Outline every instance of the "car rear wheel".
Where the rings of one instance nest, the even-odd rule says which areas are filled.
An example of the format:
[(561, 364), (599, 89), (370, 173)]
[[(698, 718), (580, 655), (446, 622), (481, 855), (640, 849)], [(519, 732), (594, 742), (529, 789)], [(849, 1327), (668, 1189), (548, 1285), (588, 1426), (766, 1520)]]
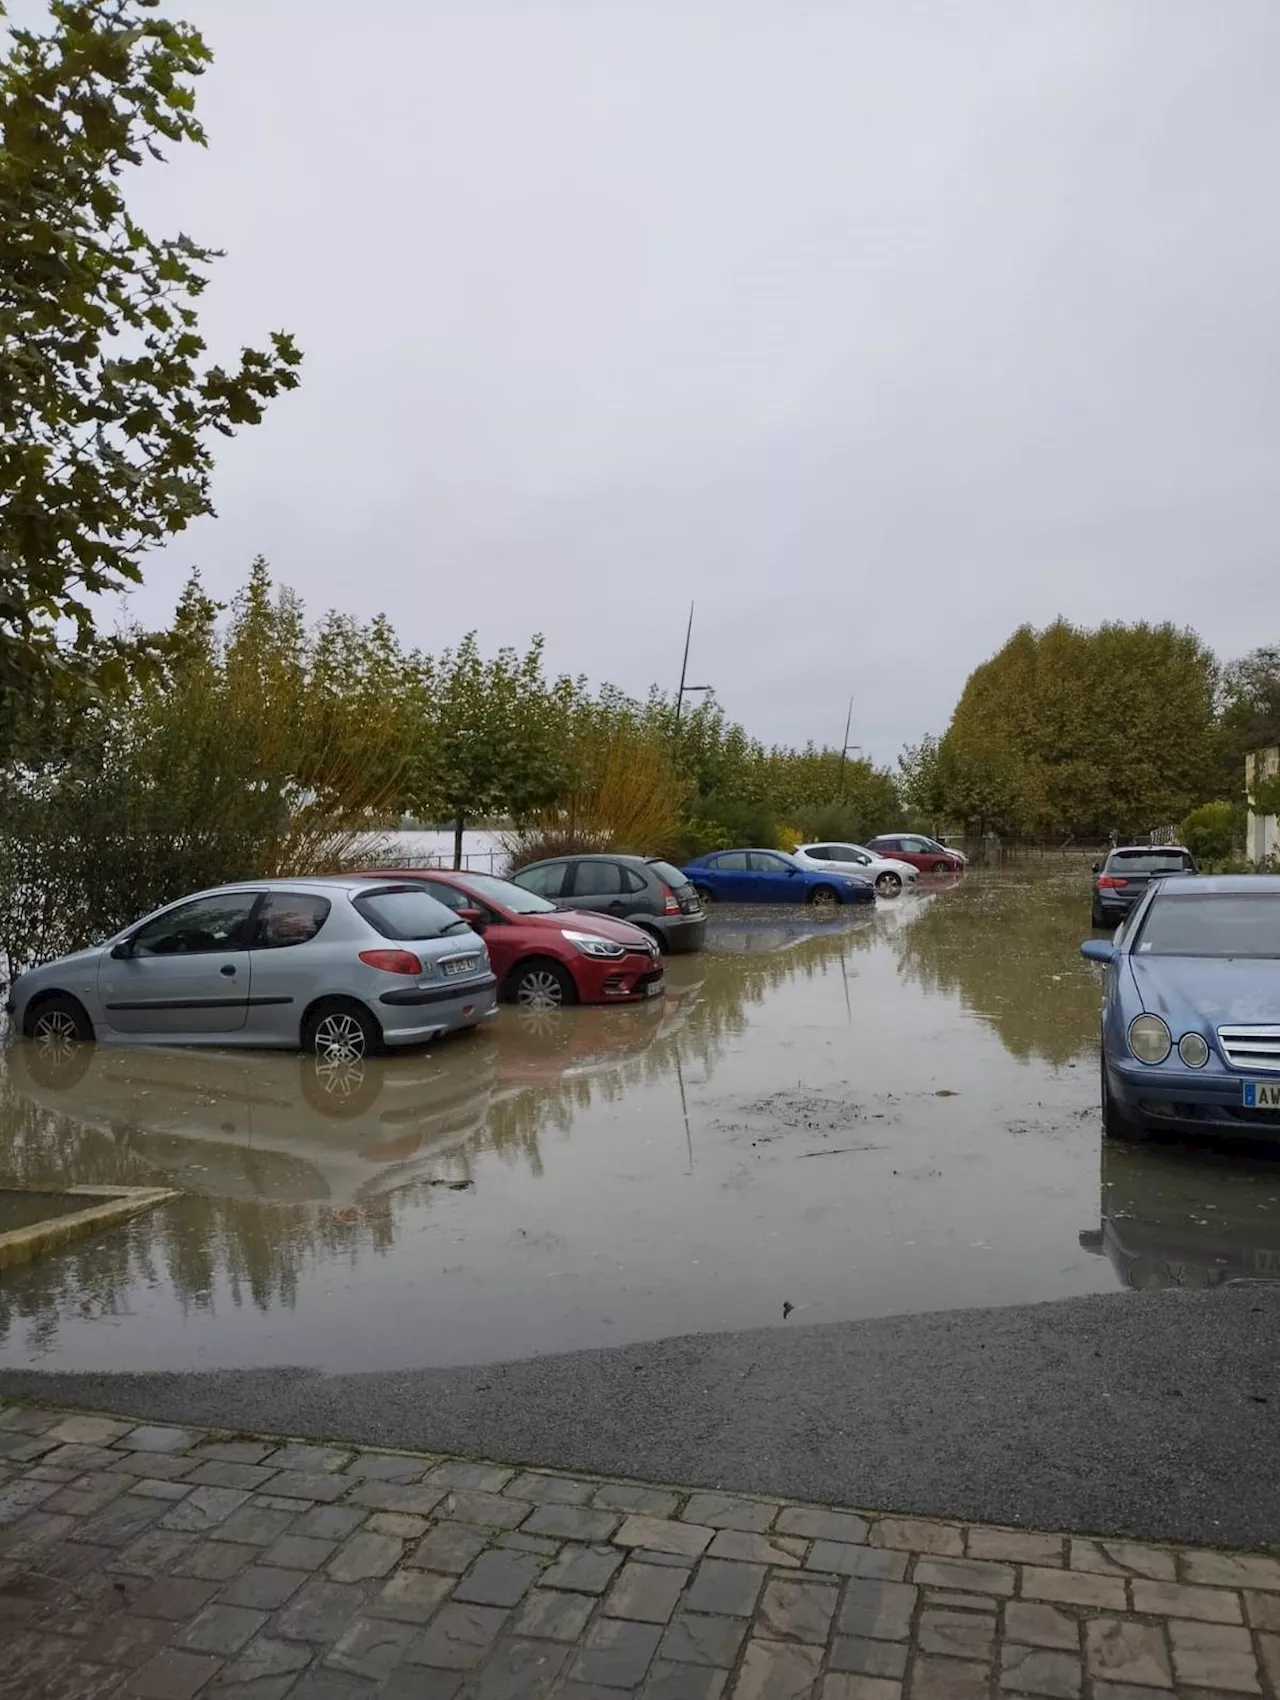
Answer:
[(91, 1043), (95, 1037), (93, 1026), (83, 1006), (74, 998), (64, 994), (55, 994), (39, 1000), (27, 1013), (24, 1025), (25, 1035), (46, 1050), (62, 1050), (78, 1043)]
[(1104, 1058), (1100, 1066), (1101, 1084), (1100, 1088), (1104, 1137), (1113, 1140), (1137, 1140), (1142, 1138), (1142, 1129), (1122, 1112), (1111, 1094)]
[(899, 894), (902, 888), (902, 879), (897, 873), (890, 870), (881, 873), (876, 879), (875, 883), (877, 891), (884, 896), (895, 896)]
[(359, 1004), (350, 1000), (328, 1000), (309, 1012), (302, 1032), (302, 1048), (328, 1064), (352, 1064), (375, 1054), (381, 1047), (381, 1032), (373, 1016)]
[(716, 901), (715, 893), (708, 887), (695, 884), (694, 889), (697, 896), (704, 907)]
[(546, 1010), (562, 1008), (576, 1001), (576, 988), (570, 975), (557, 963), (548, 959), (535, 959), (515, 966), (508, 982), (507, 994), (511, 1001), (528, 1010)]
[(839, 905), (839, 896), (833, 887), (823, 885), (816, 887), (808, 893), (807, 902), (810, 907), (820, 910), (833, 910)]

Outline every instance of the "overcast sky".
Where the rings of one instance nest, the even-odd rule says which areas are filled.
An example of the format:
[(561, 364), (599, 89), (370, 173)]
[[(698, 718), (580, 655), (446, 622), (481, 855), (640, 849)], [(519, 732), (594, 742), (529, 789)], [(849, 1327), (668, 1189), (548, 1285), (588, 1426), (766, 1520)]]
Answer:
[(1193, 625), (1224, 655), (1280, 637), (1280, 225), (1280, 3), (1258, 0), (414, 0), (169, 0), (204, 29), (217, 61), (198, 89), (210, 141), (146, 180), (134, 202), (146, 221), (228, 249), (207, 296), (206, 328), (219, 353), (286, 326), (305, 348), (302, 388), (219, 454), (216, 521), (201, 522), (151, 563), (134, 612), (160, 618), (192, 562), (217, 592), (230, 591), (258, 551), (315, 606), (390, 614), (406, 640), (439, 649), (475, 627), (486, 649), (545, 632), (552, 665), (643, 692), (653, 679), (674, 687), (689, 598), (697, 600), (691, 675), (765, 739), (838, 741), (851, 693), (854, 738), (881, 760), (946, 720), (967, 673), (1023, 621), (1167, 618)]

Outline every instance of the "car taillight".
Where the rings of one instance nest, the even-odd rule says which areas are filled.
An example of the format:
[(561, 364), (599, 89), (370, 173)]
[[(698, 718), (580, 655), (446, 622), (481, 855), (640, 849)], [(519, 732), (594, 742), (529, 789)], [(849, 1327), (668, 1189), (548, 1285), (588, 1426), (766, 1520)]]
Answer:
[(378, 970), (394, 974), (416, 976), (422, 973), (422, 965), (416, 954), (403, 950), (393, 950), (373, 949), (359, 952), (359, 958), (362, 963)]
[(662, 889), (664, 904), (664, 913), (668, 915), (676, 915), (680, 913), (680, 906), (674, 893), (663, 884)]
[(1099, 877), (1097, 882), (1099, 887), (1111, 889), (1126, 887), (1128, 881), (1124, 878), (1104, 874)]

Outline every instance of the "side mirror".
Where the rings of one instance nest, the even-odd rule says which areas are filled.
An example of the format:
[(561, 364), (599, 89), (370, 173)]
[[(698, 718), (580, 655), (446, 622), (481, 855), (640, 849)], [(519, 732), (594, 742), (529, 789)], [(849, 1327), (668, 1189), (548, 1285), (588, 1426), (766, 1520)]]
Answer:
[(1099, 874), (1102, 870), (1102, 866), (1101, 862), (1096, 861), (1092, 863), (1092, 868), (1091, 870), (1094, 875)]
[(1092, 938), (1081, 942), (1080, 953), (1085, 959), (1101, 964), (1108, 965), (1113, 962), (1116, 952), (1111, 940)]
[(789, 865), (787, 869), (788, 876), (791, 877), (798, 875), (801, 870), (794, 865)]
[(487, 920), (483, 911), (476, 907), (466, 906), (456, 911), (458, 919), (465, 922), (478, 932), (483, 932), (487, 924)]
[(124, 960), (131, 959), (134, 954), (133, 940), (129, 938), (118, 942), (113, 948), (110, 954), (113, 960)]

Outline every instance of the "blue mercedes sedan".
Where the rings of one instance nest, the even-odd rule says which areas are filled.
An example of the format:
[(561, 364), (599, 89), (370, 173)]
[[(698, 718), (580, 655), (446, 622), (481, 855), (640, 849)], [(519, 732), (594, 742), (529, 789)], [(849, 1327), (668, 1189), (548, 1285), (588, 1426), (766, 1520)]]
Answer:
[(834, 908), (842, 904), (875, 904), (875, 889), (870, 880), (859, 876), (809, 868), (787, 853), (764, 849), (738, 849), (712, 852), (685, 865), (683, 873), (704, 903), (719, 901), (729, 903), (807, 903), (815, 908)]
[(1152, 885), (1111, 940), (1088, 939), (1081, 946), (1082, 955), (1107, 967), (1101, 1041), (1101, 1090), (1104, 1133), (1111, 1138), (1132, 1138), (1158, 1130), (1280, 1139), (1280, 876), (1172, 876)]

